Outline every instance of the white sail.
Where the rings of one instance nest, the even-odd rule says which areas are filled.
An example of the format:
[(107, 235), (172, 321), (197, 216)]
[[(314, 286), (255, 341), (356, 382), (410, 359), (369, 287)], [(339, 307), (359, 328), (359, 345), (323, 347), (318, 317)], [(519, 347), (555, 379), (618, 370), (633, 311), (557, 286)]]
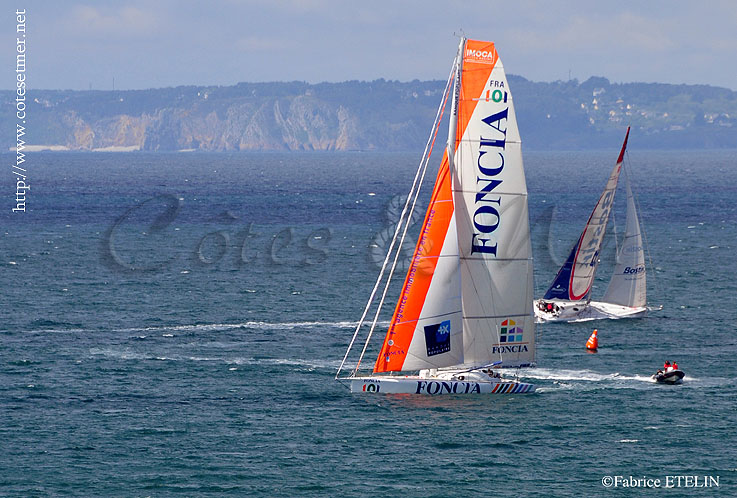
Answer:
[[(521, 143), (512, 98), (502, 64), (497, 55), (493, 44), (478, 44), (469, 40), (464, 50), (459, 108), (458, 143), (454, 159), (453, 184), (461, 263), (464, 363), (469, 366), (479, 366), (502, 360), (502, 366), (528, 365), (534, 362), (535, 348), (535, 326), (532, 308), (533, 292), (533, 274), (526, 186), (521, 153)], [(490, 72), (488, 64), (494, 64)]]
[(610, 303), (630, 307), (644, 307), (646, 303), (646, 270), (643, 243), (634, 199), (628, 178), (626, 182), (627, 198), (627, 208), (625, 237), (617, 258), (617, 262), (614, 272), (602, 301), (606, 303)]

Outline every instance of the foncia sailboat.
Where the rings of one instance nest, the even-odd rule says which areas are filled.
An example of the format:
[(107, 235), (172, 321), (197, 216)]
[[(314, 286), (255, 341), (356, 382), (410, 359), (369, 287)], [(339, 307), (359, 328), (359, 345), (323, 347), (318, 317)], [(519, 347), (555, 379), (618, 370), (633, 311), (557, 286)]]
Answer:
[[(532, 366), (535, 356), (535, 325), (532, 307), (533, 275), (526, 185), (521, 154), (521, 144), (511, 95), (503, 67), (493, 43), (462, 38), (428, 143), (381, 272), (336, 377), (349, 382), (352, 392), (379, 393), (446, 394), (529, 393), (535, 391), (535, 385), (502, 378), (494, 367)], [(370, 345), (408, 226), (407, 222), (415, 205), (448, 96), (451, 94), (448, 143), (441, 162), (414, 254), (384, 339), (371, 371), (361, 372), (362, 361)], [(345, 378), (340, 375), (384, 280), (384, 287), (363, 348), (353, 370)]]
[(625, 237), (617, 256), (617, 262), (607, 290), (601, 301), (591, 301), (592, 286), (600, 258), (600, 252), (609, 216), (612, 209), (618, 181), (623, 164), (629, 133), (628, 128), (618, 160), (596, 205), (583, 231), (544, 297), (535, 302), (535, 312), (539, 321), (582, 321), (607, 318), (625, 318), (642, 316), (647, 313), (646, 300), (646, 271), (642, 237), (635, 204), (629, 181), (625, 171), (625, 180), (627, 195), (627, 208)]

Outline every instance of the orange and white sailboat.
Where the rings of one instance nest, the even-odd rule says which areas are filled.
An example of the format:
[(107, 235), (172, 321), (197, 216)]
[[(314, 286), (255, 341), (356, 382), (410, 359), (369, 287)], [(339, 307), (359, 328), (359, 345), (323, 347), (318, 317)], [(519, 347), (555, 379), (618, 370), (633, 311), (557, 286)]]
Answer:
[[(531, 366), (535, 360), (535, 321), (532, 307), (533, 273), (527, 195), (520, 140), (512, 98), (503, 66), (493, 43), (462, 38), (428, 143), (377, 282), (335, 378), (349, 381), (352, 392), (431, 394), (531, 393), (535, 385), (502, 378), (497, 368)], [(362, 360), (369, 349), (415, 204), (449, 95), (451, 99), (448, 140), (412, 260), (387, 331), (370, 372), (361, 372)], [(377, 308), (362, 350), (350, 374), (340, 377), (370, 311)], [(377, 297), (383, 281), (383, 293)]]

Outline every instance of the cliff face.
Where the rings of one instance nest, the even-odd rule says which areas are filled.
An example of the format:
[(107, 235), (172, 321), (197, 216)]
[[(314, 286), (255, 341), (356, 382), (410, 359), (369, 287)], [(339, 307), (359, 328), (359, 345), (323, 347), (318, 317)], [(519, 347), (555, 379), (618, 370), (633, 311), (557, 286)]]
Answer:
[(197, 105), (192, 109), (172, 108), (161, 109), (149, 118), (144, 140), (140, 143), (143, 150), (171, 150), (194, 149), (213, 151), (257, 150), (351, 150), (376, 148), (374, 144), (366, 143), (360, 138), (359, 121), (347, 108), (340, 105), (336, 107), (313, 97), (301, 95), (291, 98), (270, 98), (261, 103), (244, 102), (230, 104), (221, 115), (207, 106)]
[(417, 95), (399, 87), (409, 85), (380, 81), (371, 83), (358, 83), (310, 85), (302, 83), (242, 84), (235, 87), (201, 88), (190, 87), (130, 92), (83, 92), (41, 91), (29, 110), (34, 116), (33, 129), (41, 131), (32, 136), (33, 144), (62, 145), (74, 150), (91, 150), (103, 148), (121, 147), (152, 151), (201, 150), (210, 151), (289, 150), (399, 150), (415, 148), (418, 137), (427, 133), (438, 98), (439, 82), (417, 83), (428, 96), (432, 96), (431, 102), (417, 102)]
[[(30, 94), (28, 135), (30, 144), (62, 145), (74, 150), (121, 148), (154, 151), (199, 150), (210, 151), (288, 150), (422, 150), (428, 135), (442, 93), (443, 81), (399, 83), (379, 80), (371, 82), (348, 82), (332, 84), (280, 83), (242, 84), (230, 87), (183, 87), (137, 91), (35, 91)], [(592, 78), (585, 82), (536, 83), (510, 75), (510, 86), (514, 94), (519, 125), (527, 149), (567, 149), (609, 147), (620, 140), (624, 127), (630, 123), (638, 131), (639, 143), (644, 147), (734, 147), (737, 142), (737, 91), (703, 86), (644, 84), (610, 84), (605, 78)], [(9, 131), (0, 138), (3, 147), (12, 147), (14, 122), (10, 113), (0, 115), (0, 127)], [(11, 109), (15, 94), (4, 90), (0, 97)]]

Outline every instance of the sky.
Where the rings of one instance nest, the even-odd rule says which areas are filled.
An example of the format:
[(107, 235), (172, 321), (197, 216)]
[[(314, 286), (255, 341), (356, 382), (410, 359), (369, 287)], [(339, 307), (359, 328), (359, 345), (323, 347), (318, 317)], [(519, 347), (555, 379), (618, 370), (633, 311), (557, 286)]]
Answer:
[(0, 9), (0, 61), (7, 70), (0, 70), (0, 89), (15, 89), (16, 8), (26, 10), (27, 82), (29, 89), (140, 89), (187, 85), (231, 85), (241, 82), (288, 81), (326, 82), (384, 79), (404, 81), (446, 79), (458, 42), (457, 34), (495, 42), (507, 72), (535, 81), (585, 80), (592, 76), (603, 76), (614, 82), (657, 82), (679, 84), (705, 84), (737, 90), (737, 1), (627, 0), (608, 1), (458, 0), (435, 1), (263, 0), (159, 0), (77, 1), (19, 0)]

